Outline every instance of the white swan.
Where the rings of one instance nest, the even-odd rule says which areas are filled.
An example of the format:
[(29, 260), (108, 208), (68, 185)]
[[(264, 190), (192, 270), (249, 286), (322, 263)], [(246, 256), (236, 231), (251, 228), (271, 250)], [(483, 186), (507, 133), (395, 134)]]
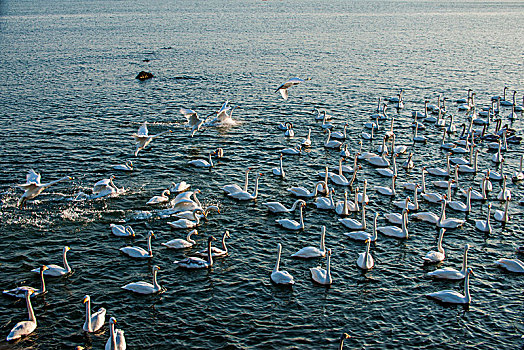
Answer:
[(99, 181), (94, 185), (92, 190), (94, 195), (93, 198), (99, 198), (107, 196), (110, 196), (121, 193), (125, 190), (122, 188), (119, 189), (114, 183), (113, 180), (115, 178), (114, 174), (107, 179), (103, 179)]
[(43, 184), (40, 181), (42, 176), (31, 169), (26, 176), (26, 184), (19, 184), (18, 186), (24, 190), (24, 194), (19, 198), (18, 203), (18, 207), (21, 208), (25, 205), (26, 201), (33, 199), (43, 192), (46, 189), (53, 185), (62, 181), (69, 180), (73, 178), (68, 176), (67, 176), (51, 182)]
[(276, 92), (280, 92), (283, 99), (286, 100), (288, 99), (288, 88), (299, 84), (308, 80), (310, 80), (310, 78), (306, 78), (305, 80), (295, 77), (288, 80), (284, 83), (279, 86), (275, 91)]
[(136, 158), (137, 157), (139, 152), (140, 151), (146, 148), (154, 139), (171, 132), (173, 131), (169, 130), (155, 135), (149, 135), (148, 132), (147, 126), (147, 122), (145, 122), (139, 127), (138, 132), (133, 134), (132, 137), (135, 139), (136, 147), (134, 154)]
[(453, 210), (460, 211), (468, 213), (471, 211), (471, 197), (472, 187), (468, 187), (467, 194), (466, 203), (464, 203), (460, 201), (449, 201), (449, 205)]
[(510, 221), (510, 217), (508, 213), (509, 205), (509, 201), (510, 200), (506, 199), (504, 209), (503, 211), (499, 210), (495, 210), (494, 215), (495, 220), (499, 221), (500, 222), (508, 222)]
[[(222, 247), (223, 248), (213, 247), (211, 248), (212, 258), (217, 258), (224, 257), (228, 255), (228, 249), (226, 245), (226, 238), (230, 238), (230, 234), (228, 230), (225, 230), (224, 234), (222, 236), (222, 241), (221, 239)], [(208, 255), (208, 249), (204, 249), (196, 253), (198, 255), (202, 257), (207, 257)]]
[(392, 177), (397, 175), (397, 170), (396, 159), (398, 156), (398, 154), (394, 154), (392, 158), (392, 164), (393, 162), (392, 169), (388, 168), (384, 168), (376, 169), (376, 170), (380, 175), (388, 177)]
[(438, 263), (442, 262), (445, 258), (445, 252), (442, 246), (442, 242), (443, 236), (446, 230), (443, 228), (441, 228), (438, 239), (437, 246), (437, 251), (429, 251), (423, 259), (426, 264), (434, 263)]
[(272, 273), (271, 274), (271, 281), (275, 283), (275, 284), (286, 285), (292, 285), (294, 284), (294, 280), (292, 275), (290, 275), (287, 271), (283, 271), (279, 270), (280, 260), (281, 255), (282, 245), (279, 243), (277, 247), (278, 249), (277, 256), (277, 260), (274, 268)]
[(128, 246), (120, 248), (119, 250), (123, 253), (131, 257), (136, 258), (150, 258), (154, 255), (152, 254), (151, 239), (155, 236), (152, 230), (148, 232), (147, 243), (147, 247), (148, 247), (147, 251), (144, 249), (140, 247), (136, 247)]
[(402, 214), (403, 218), (402, 223), (402, 227), (400, 228), (396, 226), (394, 226), (378, 227), (377, 230), (383, 234), (390, 237), (399, 238), (401, 239), (408, 238), (409, 234), (407, 226), (407, 216), (408, 210), (404, 209)]
[(40, 276), (41, 288), (37, 289), (33, 287), (27, 286), (20, 286), (10, 290), (5, 290), (4, 289), (3, 294), (13, 297), (20, 298), (24, 298), (25, 296), (26, 291), (31, 290), (32, 292), (31, 297), (32, 297), (45, 294), (47, 292), (44, 279), (44, 271), (48, 269), (48, 267), (44, 265), (40, 267)]
[(335, 203), (333, 199), (333, 193), (336, 191), (332, 188), (329, 192), (329, 196), (328, 198), (324, 197), (320, 197), (316, 199), (315, 206), (316, 204), (317, 209), (326, 210), (335, 210)]
[(197, 209), (202, 209), (202, 206), (200, 202), (197, 197), (197, 194), (201, 194), (201, 192), (198, 188), (194, 191), (188, 191), (180, 193), (172, 200), (170, 204), (176, 212), (192, 210)]
[(511, 190), (507, 188), (506, 183), (507, 176), (505, 175), (503, 178), (503, 186), (501, 190), (498, 194), (497, 196), (497, 200), (502, 201), (506, 201), (506, 200), (510, 201), (511, 199)]
[(300, 198), (313, 198), (317, 196), (318, 194), (318, 189), (317, 185), (323, 185), (325, 189), (327, 189), (327, 185), (325, 181), (320, 181), (315, 184), (315, 189), (313, 193), (310, 192), (310, 191), (303, 187), (293, 187), (286, 190), (291, 193), (293, 195)]
[(311, 128), (308, 129), (308, 134), (304, 140), (302, 141), (301, 145), (305, 147), (307, 147), (311, 146), (312, 142), (311, 141)]
[(105, 322), (106, 310), (105, 308), (100, 308), (96, 313), (92, 314), (91, 311), (91, 304), (90, 295), (85, 295), (83, 301), (86, 306), (86, 318), (85, 322), (83, 326), (83, 330), (90, 333), (97, 332), (103, 326)]
[(427, 168), (426, 171), (430, 174), (436, 176), (449, 176), (450, 174), (450, 163), (449, 159), (450, 157), (450, 153), (448, 153), (446, 157), (447, 161), (447, 165), (446, 169), (444, 169), (436, 167)]
[(178, 183), (172, 182), (172, 186), (169, 188), (170, 192), (175, 193), (179, 193), (184, 192), (190, 189), (191, 185), (190, 185), (184, 181), (182, 181)]
[(367, 196), (367, 184), (368, 182), (366, 178), (364, 181), (363, 187), (363, 191), (362, 194), (358, 193), (358, 202), (362, 204), (364, 203), (367, 204), (369, 203), (369, 196)]
[(492, 231), (492, 229), (490, 223), (490, 217), (491, 207), (491, 203), (489, 203), (487, 213), (486, 220), (475, 220), (475, 227), (480, 231), (487, 233), (491, 233)]
[(120, 237), (134, 237), (135, 233), (131, 226), (126, 225), (128, 226), (114, 224), (110, 224), (110, 227), (114, 235)]
[(455, 229), (462, 226), (465, 222), (465, 220), (453, 218), (446, 218), (445, 210), (446, 209), (447, 201), (447, 200), (445, 195), (442, 201), (443, 205), (441, 213), (439, 217), (439, 219), (436, 224), (439, 228)]
[(268, 202), (263, 204), (269, 209), (267, 210), (271, 211), (273, 213), (294, 212), (297, 207), (300, 204), (305, 204), (306, 202), (300, 199), (294, 202), (291, 208), (288, 209), (283, 205), (279, 202)]
[(414, 191), (417, 186), (417, 192), (422, 192), (422, 193), (426, 192), (425, 179), (426, 167), (423, 167), (421, 171), (421, 177), (422, 177), (421, 181), (422, 185), (413, 182), (411, 183), (407, 183), (403, 184), (403, 189), (406, 190), (410, 191)]
[(518, 259), (511, 259), (501, 258), (494, 263), (510, 272), (519, 273), (524, 273), (524, 262)]
[(466, 275), (467, 267), (467, 255), (470, 247), (467, 243), (464, 248), (463, 259), (462, 267), (460, 271), (448, 267), (436, 270), (428, 273), (427, 275), (433, 278), (439, 279), (460, 280), (464, 279)]
[(340, 149), (341, 145), (342, 147), (342, 142), (334, 140), (330, 140), (331, 138), (331, 132), (329, 129), (325, 129), (328, 134), (328, 136), (325, 142), (324, 141), (324, 146), (325, 148)]
[(345, 140), (347, 136), (346, 130), (349, 125), (348, 123), (345, 123), (343, 130), (343, 132), (332, 132), (331, 134), (331, 138), (338, 140)]
[(413, 137), (413, 140), (414, 142), (425, 143), (427, 142), (427, 137), (418, 135), (419, 123), (416, 123), (415, 130)]
[(378, 239), (377, 232), (377, 225), (378, 213), (376, 212), (374, 216), (373, 225), (373, 233), (371, 234), (364, 231), (357, 231), (342, 233), (346, 236), (351, 239), (360, 241), (364, 241), (369, 240), (373, 242), (374, 242)]
[[(71, 248), (67, 246), (64, 246), (63, 251), (63, 255), (62, 253), (64, 267), (59, 266), (54, 264), (46, 265), (45, 265), (47, 268), (44, 272), (45, 275), (55, 277), (64, 276), (69, 274), (73, 271), (72, 270), (67, 261), (66, 253), (67, 255), (67, 253)], [(40, 273), (41, 268), (36, 268), (30, 271), (36, 273)]]
[(126, 343), (124, 333), (124, 331), (119, 329), (115, 329), (115, 325), (117, 322), (116, 318), (112, 317), (109, 319), (110, 336), (105, 345), (105, 350), (126, 350)]
[(524, 155), (521, 155), (520, 158), (520, 163), (519, 170), (514, 172), (512, 176), (513, 183), (514, 182), (520, 181), (524, 180), (523, 163)]
[(298, 146), (294, 147), (296, 148), (286, 148), (280, 151), (281, 153), (291, 155), (301, 155), (302, 151), (302, 145)]
[(226, 185), (221, 189), (227, 194), (228, 194), (241, 191), (247, 191), (248, 189), (249, 175), (249, 171), (250, 173), (251, 169), (249, 166), (245, 171), (245, 175), (244, 188), (242, 188), (238, 185), (236, 184), (232, 184)]
[(146, 282), (142, 281), (130, 283), (123, 286), (121, 288), (140, 294), (154, 294), (163, 290), (157, 281), (157, 272), (161, 269), (156, 265), (152, 267), (153, 284)]
[(303, 208), (307, 205), (304, 203), (300, 203), (299, 207), (300, 215), (300, 223), (294, 220), (286, 219), (282, 219), (276, 220), (277, 224), (287, 229), (296, 231), (299, 230), (304, 229), (303, 212)]
[(185, 259), (178, 261), (174, 261), (179, 267), (187, 269), (198, 269), (211, 268), (214, 262), (213, 257), (212, 241), (217, 240), (213, 236), (209, 236), (207, 242), (207, 260), (197, 257), (189, 257)]
[(186, 240), (182, 239), (174, 239), (167, 242), (161, 244), (169, 248), (174, 249), (183, 249), (192, 247), (192, 246), (197, 243), (190, 237), (194, 234), (197, 235), (198, 233), (196, 229), (194, 229), (187, 234)]
[(286, 122), (286, 126), (287, 128), (284, 134), (284, 136), (289, 137), (294, 137), (295, 134), (293, 128), (293, 124), (290, 122)]
[(477, 149), (475, 152), (475, 156), (473, 162), (473, 166), (472, 166), (465, 164), (460, 164), (458, 170), (459, 172), (464, 173), (477, 173), (478, 169), (478, 163), (477, 165), (478, 159), (478, 154), (479, 150)]
[[(281, 152), (280, 157), (279, 164), (279, 168), (273, 168), (272, 170), (273, 174), (282, 178), (285, 178), (285, 172), (283, 168), (283, 155)], [(246, 189), (245, 191), (247, 191)]]
[(198, 208), (197, 208), (193, 210), (193, 216), (195, 221), (193, 221), (186, 219), (180, 219), (173, 222), (167, 222), (167, 224), (173, 228), (178, 229), (182, 229), (193, 228), (197, 227), (200, 223), (200, 217), (196, 214), (202, 214), (204, 213), (202, 209)]
[(31, 303), (30, 298), (33, 291), (28, 289), (25, 293), (26, 304), (29, 317), (29, 321), (21, 321), (16, 324), (12, 329), (5, 340), (9, 341), (16, 340), (31, 333), (35, 330), (37, 326), (37, 322)]
[(124, 163), (126, 164), (122, 164), (114, 165), (112, 168), (115, 170), (126, 171), (128, 172), (133, 171), (133, 165), (131, 160), (128, 160)]
[(407, 170), (410, 170), (414, 168), (413, 156), (413, 152), (410, 152), (407, 159), (403, 162), (402, 167)]
[(343, 158), (341, 157), (339, 160), (338, 173), (336, 174), (331, 174), (330, 178), (332, 182), (338, 185), (345, 186), (349, 186), (349, 182), (343, 173), (343, 169), (342, 162)]
[(327, 260), (326, 265), (326, 269), (323, 269), (319, 266), (314, 268), (310, 268), (311, 278), (312, 276), (313, 281), (322, 285), (328, 285), (332, 284), (332, 280), (330, 263), (332, 251), (329, 248), (326, 253)]
[[(349, 207), (349, 205), (347, 199), (347, 191), (345, 191), (344, 194), (344, 200), (342, 201), (338, 201), (335, 206), (335, 210), (338, 215), (343, 216), (348, 216), (350, 212)], [(358, 202), (357, 200), (357, 204), (358, 206)]]
[(215, 152), (211, 152), (208, 156), (208, 160), (207, 161), (203, 159), (192, 160), (187, 163), (195, 167), (207, 168), (211, 168), (214, 167), (213, 161), (212, 160), (212, 156), (214, 153)]
[(471, 302), (471, 298), (469, 288), (469, 275), (473, 273), (472, 269), (468, 268), (466, 272), (465, 280), (464, 285), (465, 294), (463, 295), (457, 291), (451, 290), (445, 290), (437, 292), (426, 294), (427, 297), (432, 298), (444, 303), (457, 304), (468, 304)]
[(405, 209), (405, 208), (410, 210), (415, 211), (419, 210), (418, 195), (418, 185), (417, 183), (414, 189), (414, 200), (412, 203), (411, 201), (409, 197), (408, 197), (404, 200), (397, 200), (392, 202), (393, 205), (401, 209)]
[(343, 225), (352, 230), (363, 230), (363, 232), (366, 228), (365, 206), (365, 203), (362, 208), (361, 221), (355, 220), (357, 219), (351, 219), (347, 218), (339, 219), (337, 220), (343, 224)]
[(392, 177), (392, 183), (391, 187), (383, 186), (376, 186), (374, 187), (376, 191), (383, 195), (390, 196), (395, 196), (396, 194), (395, 187), (395, 183), (397, 176), (395, 175), (393, 176)]
[(259, 173), (256, 178), (255, 183), (255, 188), (253, 194), (248, 193), (250, 192), (244, 191), (240, 191), (228, 194), (228, 196), (238, 200), (243, 200), (241, 201), (248, 200), (254, 200), (258, 197), (259, 179), (262, 175), (262, 173)]
[(320, 248), (309, 246), (305, 247), (301, 249), (297, 252), (291, 255), (291, 257), (298, 258), (302, 258), (307, 259), (311, 258), (324, 257), (326, 253), (325, 242), (325, 238), (326, 230), (325, 226), (322, 226), (321, 231), (320, 244)]
[(147, 205), (154, 205), (164, 203), (169, 201), (169, 197), (167, 197), (171, 194), (169, 190), (167, 189), (165, 190), (164, 190), (160, 196), (155, 196), (150, 199), (146, 204)]
[(367, 244), (366, 247), (366, 251), (362, 253), (359, 253), (359, 255), (356, 263), (359, 268), (363, 270), (369, 270), (373, 268), (374, 266), (374, 260), (372, 256), (369, 251), (370, 249), (371, 240), (368, 239), (364, 242)]
[(388, 167), (390, 166), (390, 162), (386, 159), (387, 153), (387, 151), (380, 156), (375, 156), (368, 158), (367, 159), (368, 162), (374, 166), (379, 167)]

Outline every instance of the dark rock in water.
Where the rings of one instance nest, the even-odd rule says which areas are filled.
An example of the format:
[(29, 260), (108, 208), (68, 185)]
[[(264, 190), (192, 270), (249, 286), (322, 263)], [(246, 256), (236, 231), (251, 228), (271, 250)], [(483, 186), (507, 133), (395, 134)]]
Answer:
[(143, 80), (145, 80), (153, 78), (154, 76), (153, 74), (149, 72), (141, 71), (136, 77), (136, 79)]

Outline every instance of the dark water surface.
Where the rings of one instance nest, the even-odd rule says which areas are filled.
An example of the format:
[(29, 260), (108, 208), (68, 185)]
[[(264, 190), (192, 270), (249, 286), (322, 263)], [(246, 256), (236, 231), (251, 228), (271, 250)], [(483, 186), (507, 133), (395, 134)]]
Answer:
[[(421, 110), (426, 97), (434, 103), (440, 93), (452, 100), (465, 97), (467, 88), (475, 90), (479, 108), (488, 104), (490, 96), (501, 94), (504, 86), (517, 91), (520, 105), (524, 89), (524, 3), (517, 1), (237, 1), (0, 1), (0, 123), (2, 130), (0, 165), (1, 210), (0, 215), (0, 289), (10, 288), (22, 281), (35, 286), (39, 282), (29, 271), (43, 263), (61, 263), (62, 246), (71, 246), (68, 257), (75, 274), (65, 279), (48, 279), (49, 294), (33, 303), (39, 327), (30, 337), (14, 345), (0, 343), (5, 349), (103, 348), (109, 332), (86, 337), (81, 330), (84, 320), (83, 295), (90, 294), (94, 310), (103, 305), (117, 319), (131, 349), (269, 348), (334, 349), (342, 332), (348, 332), (355, 337), (347, 341), (348, 348), (439, 348), (512, 349), (522, 347), (523, 278), (493, 266), (500, 257), (516, 258), (515, 247), (522, 245), (521, 185), (508, 183), (514, 199), (510, 206), (511, 222), (504, 226), (493, 220), (493, 235), (487, 236), (475, 230), (475, 220), (485, 217), (486, 205), (475, 201), (464, 228), (447, 232), (443, 240), (447, 256), (442, 266), (460, 268), (464, 243), (470, 243), (470, 264), (476, 275), (471, 280), (472, 303), (469, 309), (442, 306), (424, 298), (424, 294), (444, 289), (462, 290), (462, 283), (431, 281), (424, 275), (435, 267), (422, 267), (422, 257), (435, 247), (438, 231), (429, 224), (411, 221), (409, 239), (404, 242), (381, 236), (372, 248), (377, 267), (363, 275), (354, 263), (364, 244), (347, 240), (335, 213), (317, 210), (311, 200), (305, 211), (305, 232), (295, 233), (279, 228), (262, 203), (273, 199), (289, 205), (294, 201), (285, 189), (301, 184), (311, 188), (325, 164), (337, 166), (339, 153), (322, 148), (325, 136), (311, 114), (314, 107), (327, 109), (339, 131), (345, 122), (350, 123), (347, 145), (355, 153), (363, 123), (368, 121), (379, 97), (394, 96), (400, 87), (405, 89), (406, 108), (396, 115), (397, 144), (409, 145), (414, 152), (415, 169), (408, 173), (399, 168), (397, 200), (405, 197), (400, 184), (419, 179), (422, 165), (444, 165), (444, 154), (439, 148), (441, 131), (431, 124), (421, 133), (431, 138), (427, 145), (411, 145), (411, 110)], [(195, 250), (203, 247), (207, 235), (220, 236), (225, 228), (231, 231), (229, 258), (218, 260), (210, 271), (183, 271), (171, 264), (191, 251), (170, 251), (159, 243), (185, 236), (186, 231), (174, 231), (165, 223), (171, 219), (130, 220), (135, 212), (149, 209), (144, 203), (174, 182), (183, 180), (202, 190), (201, 202), (220, 205), (222, 213), (201, 226)], [(305, 245), (317, 245), (321, 225), (327, 226), (326, 246), (333, 248), (332, 269), (334, 283), (330, 289), (312, 284), (308, 269), (326, 261), (293, 261), (288, 256)], [(230, 128), (209, 128), (191, 139), (178, 108), (193, 108), (203, 115), (218, 109), (226, 99), (239, 106), (233, 115), (241, 124)], [(24, 211), (15, 207), (21, 192), (17, 187), (31, 167), (42, 173), (43, 183), (70, 174), (75, 180), (51, 187)], [(243, 182), (243, 170), (249, 166), (262, 173), (258, 202), (239, 203), (222, 195), (221, 186)], [(372, 212), (396, 212), (388, 199), (373, 192), (373, 185), (391, 183), (365, 161), (357, 186), (369, 179), (368, 227), (372, 224)], [(114, 173), (116, 184), (128, 190), (117, 198), (85, 202), (68, 199)], [(278, 164), (278, 151), (301, 141), (311, 126), (314, 146), (301, 157), (285, 157), (286, 180), (276, 179), (270, 169)], [(0, 297), (0, 334), (3, 340), (15, 323), (27, 316), (24, 303)], [(159, 282), (168, 291), (156, 296), (136, 296), (120, 289), (123, 284), (149, 279), (154, 264), (160, 265)], [(156, 140), (134, 160), (131, 134), (146, 120), (152, 134), (171, 129), (173, 134)], [(150, 228), (156, 232), (151, 261), (136, 261), (121, 254), (117, 249), (130, 243), (145, 247), (145, 236)], [(281, 289), (269, 283), (279, 241), (283, 246), (281, 266), (296, 278), (294, 289)], [(186, 163), (205, 156), (216, 147), (224, 147), (225, 157), (210, 171), (189, 169)], [(289, 101), (283, 101), (273, 89), (293, 75), (313, 80), (291, 89)], [(112, 236), (109, 224), (128, 220), (138, 234), (133, 241)], [(510, 144), (505, 167), (508, 175), (517, 169), (522, 146)], [(479, 169), (495, 168), (485, 143), (480, 145)], [(133, 158), (136, 170), (130, 174), (116, 173), (110, 166)], [(294, 123), (297, 137), (287, 140), (276, 126), (286, 120)], [(143, 83), (133, 79), (140, 70), (152, 71), (157, 78)], [(448, 106), (458, 125), (468, 120), (450, 100)], [(490, 198), (495, 209), (503, 206), (493, 199), (501, 186), (495, 182)], [(364, 143), (364, 149), (376, 151), (383, 129), (376, 141)], [(482, 177), (461, 175), (462, 186)], [(438, 211), (438, 206), (421, 201), (422, 210)], [(521, 134), (522, 116), (511, 125)], [(336, 200), (341, 200), (344, 188), (336, 185)], [(437, 191), (429, 181), (438, 179), (428, 175), (430, 193)], [(500, 111), (506, 124), (509, 109)], [(450, 210), (447, 217), (465, 217)]]

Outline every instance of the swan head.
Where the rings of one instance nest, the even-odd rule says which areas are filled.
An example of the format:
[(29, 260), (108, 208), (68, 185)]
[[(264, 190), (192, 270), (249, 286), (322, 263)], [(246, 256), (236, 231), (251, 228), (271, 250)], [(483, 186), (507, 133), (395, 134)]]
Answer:
[(63, 251), (65, 252), (67, 252), (72, 249), (68, 246), (64, 246)]
[(27, 297), (31, 296), (34, 292), (34, 291), (30, 289), (25, 291), (25, 296)]
[(216, 241), (216, 238), (213, 236), (209, 236), (208, 239), (208, 243), (213, 242), (211, 241)]
[(475, 276), (475, 275), (472, 269), (470, 268), (468, 268), (466, 272), (469, 276), (470, 273), (471, 275)]
[(153, 272), (160, 271), (161, 270), (159, 266), (157, 265), (153, 266), (152, 272), (153, 270)]
[(90, 301), (90, 297), (89, 295), (85, 295), (83, 299), (83, 303), (85, 304), (86, 302)]
[(470, 247), (469, 243), (468, 245), (467, 243), (464, 248), (465, 251), (468, 251)]
[(155, 237), (155, 235), (153, 231), (149, 231), (148, 234), (148, 236)]
[(41, 272), (45, 271), (49, 269), (49, 267), (45, 265), (43, 265), (42, 267), (41, 265), (40, 272)]
[(328, 248), (326, 253), (329, 257), (332, 253), (332, 251), (330, 247), (329, 250)]
[(110, 322), (108, 323), (113, 325), (117, 323), (117, 321), (115, 317), (111, 317), (109, 321)]
[(340, 338), (342, 340), (344, 340), (350, 338), (350, 335), (347, 333), (343, 333)]

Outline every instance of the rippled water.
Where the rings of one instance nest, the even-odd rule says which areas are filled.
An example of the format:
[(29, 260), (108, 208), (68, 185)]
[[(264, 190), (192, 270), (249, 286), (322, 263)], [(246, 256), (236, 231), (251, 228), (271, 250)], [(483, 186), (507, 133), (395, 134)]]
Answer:
[[(468, 309), (442, 306), (424, 298), (426, 293), (449, 288), (461, 290), (462, 283), (435, 282), (424, 277), (433, 267), (422, 267), (422, 257), (435, 246), (438, 231), (426, 223), (410, 222), (410, 239), (399, 241), (381, 236), (372, 249), (377, 267), (363, 275), (354, 264), (364, 244), (347, 240), (334, 213), (316, 210), (312, 202), (306, 207), (304, 232), (294, 233), (277, 227), (262, 203), (273, 199), (291, 205), (286, 188), (297, 185), (312, 186), (325, 164), (336, 166), (338, 155), (321, 147), (325, 136), (311, 114), (314, 107), (327, 109), (338, 129), (347, 121), (350, 125), (347, 143), (354, 154), (364, 122), (368, 121), (379, 97), (393, 96), (403, 87), (407, 106), (396, 117), (397, 144), (409, 145), (415, 153), (415, 169), (409, 173), (400, 170), (397, 198), (403, 198), (401, 183), (418, 179), (422, 165), (445, 164), (438, 148), (441, 132), (430, 124), (423, 134), (431, 138), (429, 144), (411, 146), (411, 110), (421, 110), (424, 99), (443, 94), (452, 100), (465, 96), (468, 88), (475, 90), (479, 106), (487, 104), (490, 96), (501, 94), (504, 85), (523, 94), (524, 5), (518, 1), (451, 2), (399, 1), (145, 1), (0, 1), (1, 99), (0, 119), (3, 131), (0, 165), (1, 210), (0, 214), (1, 288), (11, 287), (20, 282), (39, 284), (29, 270), (43, 263), (60, 263), (63, 244), (72, 247), (68, 257), (75, 274), (65, 279), (48, 279), (49, 294), (34, 303), (39, 326), (34, 334), (16, 345), (0, 343), (2, 348), (66, 349), (78, 345), (101, 349), (109, 334), (106, 326), (103, 334), (85, 336), (81, 330), (84, 320), (83, 296), (90, 293), (94, 309), (104, 305), (125, 332), (129, 348), (181, 349), (194, 348), (334, 348), (342, 331), (353, 335), (347, 348), (455, 348), (512, 349), (522, 346), (523, 277), (501, 271), (492, 262), (502, 257), (515, 258), (515, 247), (522, 244), (521, 210), (515, 200), (509, 206), (513, 221), (505, 226), (493, 221), (494, 232), (489, 237), (474, 229), (474, 220), (485, 217), (486, 206), (476, 201), (464, 227), (445, 234), (444, 241), (447, 257), (443, 266), (460, 267), (463, 245), (470, 243), (470, 264), (477, 275), (471, 279), (472, 304)], [(189, 252), (166, 250), (160, 243), (186, 234), (170, 230), (166, 219), (130, 222), (138, 234), (133, 242), (112, 236), (108, 224), (128, 220), (138, 211), (147, 210), (145, 202), (175, 181), (185, 180), (202, 191), (202, 202), (219, 205), (223, 212), (201, 226), (197, 249), (202, 248), (207, 235), (220, 236), (225, 228), (231, 230), (231, 257), (219, 260), (210, 271), (182, 271), (171, 264)], [(151, 134), (171, 129), (173, 134), (156, 140), (133, 161), (137, 170), (129, 174), (116, 173), (116, 184), (128, 190), (118, 198), (77, 203), (68, 199), (114, 173), (110, 166), (133, 158), (132, 133), (147, 119)], [(327, 246), (333, 248), (331, 289), (312, 284), (308, 269), (325, 261), (292, 261), (288, 255), (307, 245), (317, 245), (321, 225), (327, 226)], [(239, 107), (234, 114), (241, 124), (230, 128), (210, 128), (190, 139), (179, 107), (193, 108), (203, 116), (218, 108), (227, 99)], [(71, 174), (75, 180), (52, 187), (24, 210), (15, 209), (21, 192), (17, 187), (31, 167), (42, 173), (43, 182)], [(258, 202), (239, 203), (222, 195), (222, 185), (242, 182), (244, 168), (249, 166), (262, 173)], [(369, 179), (370, 212), (393, 212), (390, 200), (373, 192), (372, 185), (389, 183), (364, 161), (357, 186)], [(158, 296), (136, 296), (119, 289), (126, 283), (149, 278), (153, 264), (160, 265), (159, 282), (168, 291)], [(276, 179), (269, 170), (278, 164), (278, 150), (298, 143), (312, 127), (313, 147), (301, 157), (285, 157), (286, 180)], [(26, 317), (25, 304), (1, 297), (0, 330), (4, 338), (15, 323)], [(135, 261), (120, 254), (118, 248), (131, 243), (145, 247), (145, 235), (150, 228), (157, 233), (152, 261)], [(278, 241), (284, 245), (281, 266), (296, 278), (294, 289), (275, 288), (270, 281)], [(223, 147), (226, 155), (210, 172), (188, 169), (187, 161), (204, 157), (216, 147)], [(284, 102), (273, 89), (293, 75), (313, 79), (290, 90), (290, 99)], [(508, 174), (517, 168), (522, 146), (512, 144), (506, 156)], [(276, 126), (286, 120), (294, 123), (297, 136), (289, 141)], [(152, 81), (140, 82), (133, 78), (142, 69), (156, 74)], [(494, 168), (482, 144), (479, 168)], [(519, 185), (507, 183), (516, 201), (524, 193)], [(364, 143), (364, 150), (375, 150), (380, 142)], [(424, 209), (438, 211), (437, 206), (421, 202)], [(344, 189), (336, 185), (336, 200), (340, 200)], [(522, 124), (519, 119), (511, 125), (521, 133)], [(457, 124), (467, 121), (463, 114), (457, 113)], [(460, 176), (463, 186), (474, 177)], [(456, 113), (456, 105), (448, 102), (450, 112)], [(450, 210), (447, 217), (464, 217)], [(503, 109), (504, 121), (511, 111)]]

